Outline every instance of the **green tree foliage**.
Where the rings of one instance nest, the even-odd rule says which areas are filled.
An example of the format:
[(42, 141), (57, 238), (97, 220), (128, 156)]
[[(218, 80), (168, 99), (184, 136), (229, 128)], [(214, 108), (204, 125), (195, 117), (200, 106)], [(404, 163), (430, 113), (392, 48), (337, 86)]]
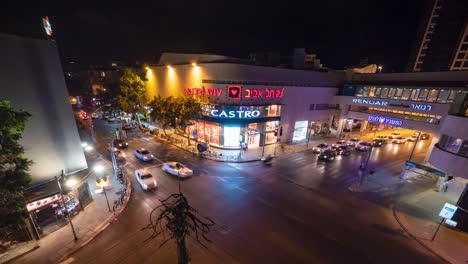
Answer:
[(0, 192), (0, 227), (4, 227), (9, 225), (18, 224), (23, 222), (23, 218), (27, 216), (26, 201), (24, 194), (25, 189), (31, 180), (28, 170), (32, 162), (24, 157), (24, 149), (19, 143), (27, 121), (31, 115), (24, 111), (15, 111), (11, 106), (9, 102), (4, 100), (0, 100)]
[(172, 127), (176, 129), (178, 128), (184, 132), (188, 137), (187, 130), (187, 126), (191, 125), (193, 121), (200, 119), (201, 115), (201, 105), (199, 101), (192, 97), (188, 96), (178, 97), (174, 97), (170, 96), (166, 98), (161, 98), (163, 97), (159, 96), (153, 99), (150, 103), (150, 105), (153, 110), (151, 114), (151, 118), (155, 121), (159, 123), (159, 125), (163, 130), (164, 134), (166, 134), (166, 128)]
[(120, 79), (119, 91), (116, 98), (119, 105), (123, 111), (134, 114), (137, 112), (142, 112), (147, 102), (146, 95), (146, 90), (144, 82), (133, 70), (127, 68), (123, 70), (122, 75)]
[(193, 122), (199, 120), (201, 116), (202, 111), (200, 102), (196, 99), (190, 96), (185, 96), (177, 99), (177, 103), (178, 107), (177, 108), (177, 125), (183, 132), (187, 137), (188, 143), (190, 146), (190, 136), (188, 133), (187, 128), (189, 125), (193, 125)]

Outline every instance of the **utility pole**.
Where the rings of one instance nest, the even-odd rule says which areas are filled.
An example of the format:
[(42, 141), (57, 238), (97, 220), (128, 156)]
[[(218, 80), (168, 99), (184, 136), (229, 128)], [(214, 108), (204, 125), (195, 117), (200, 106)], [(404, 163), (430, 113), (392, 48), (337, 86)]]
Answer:
[[(75, 242), (77, 240), (78, 240), (74, 226), (72, 222), (72, 217), (70, 214), (66, 205), (66, 202), (61, 184), (59, 178), (55, 177), (56, 180), (58, 184), (62, 200), (65, 211), (68, 217), (69, 222), (71, 227)], [(61, 179), (65, 179), (64, 178), (65, 175), (63, 169), (61, 172)]]
[(420, 134), (422, 133), (419, 132), (415, 142), (415, 145), (414, 145), (408, 160), (411, 161), (411, 159), (413, 155), (417, 144), (420, 138)]
[(364, 164), (363, 168), (362, 169), (361, 175), (359, 183), (359, 187), (362, 186), (362, 185), (364, 181), (364, 177), (367, 170), (368, 163), (373, 149), (373, 146), (371, 145), (366, 161)]

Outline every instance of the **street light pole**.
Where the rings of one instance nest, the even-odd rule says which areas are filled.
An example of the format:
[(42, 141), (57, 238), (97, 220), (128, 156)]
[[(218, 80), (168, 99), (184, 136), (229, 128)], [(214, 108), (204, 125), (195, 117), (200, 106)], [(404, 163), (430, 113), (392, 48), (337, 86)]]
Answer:
[(414, 145), (410, 155), (408, 161), (411, 161), (411, 159), (415, 150), (415, 148), (420, 138), (420, 134), (419, 132), (415, 142), (415, 145)]
[(371, 145), (368, 156), (367, 157), (366, 161), (362, 170), (360, 179), (359, 184), (359, 186), (363, 186), (362, 185), (364, 181), (364, 177), (367, 170), (368, 163), (373, 149), (373, 146)]
[[(72, 222), (71, 216), (66, 205), (66, 201), (63, 192), (63, 190), (60, 183), (60, 179), (55, 176), (56, 181), (57, 181), (62, 199), (63, 204), (65, 209), (66, 214), (68, 215), (68, 219), (71, 227), (75, 242), (77, 239), (78, 241), (78, 238), (75, 231), (74, 226)], [(62, 169), (61, 174), (61, 178), (64, 178), (64, 172)]]

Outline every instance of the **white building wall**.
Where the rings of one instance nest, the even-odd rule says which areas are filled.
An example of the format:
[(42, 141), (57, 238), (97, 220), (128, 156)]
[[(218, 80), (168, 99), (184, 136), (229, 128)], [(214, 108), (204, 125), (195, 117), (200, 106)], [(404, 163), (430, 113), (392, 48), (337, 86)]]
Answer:
[(0, 98), (9, 100), (15, 109), (23, 109), (33, 115), (27, 125), (21, 141), (27, 158), (31, 159), (34, 163), (30, 168), (33, 183), (44, 181), (59, 175), (62, 169), (69, 172), (87, 168), (87, 164), (85, 159), (71, 106), (68, 100), (68, 95), (57, 49), (55, 42), (43, 40), (29, 39), (10, 35), (0, 34)]

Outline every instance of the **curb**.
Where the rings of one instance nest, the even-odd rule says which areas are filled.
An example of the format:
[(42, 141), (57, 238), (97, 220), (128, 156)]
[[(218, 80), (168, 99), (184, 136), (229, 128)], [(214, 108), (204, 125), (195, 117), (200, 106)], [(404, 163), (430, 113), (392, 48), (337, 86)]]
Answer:
[(128, 179), (126, 175), (126, 181), (130, 184), (127, 188), (129, 192), (125, 202), (123, 206), (118, 212), (118, 213), (114, 215), (112, 214), (103, 221), (103, 223), (107, 223), (100, 227), (98, 226), (96, 231), (94, 235), (87, 240), (80, 244), (77, 248), (73, 248), (58, 260), (57, 263), (60, 263), (66, 260), (86, 246), (89, 243), (96, 238), (115, 221), (116, 221), (119, 216), (125, 211), (130, 200), (132, 193), (132, 183)]
[[(232, 163), (245, 163), (252, 162), (261, 161), (261, 158), (255, 159), (246, 160), (240, 161), (235, 161), (223, 160), (206, 157), (202, 157), (202, 158), (219, 162)], [(156, 137), (152, 137), (155, 139), (163, 142), (176, 147), (187, 152), (191, 153), (195, 155), (199, 155), (198, 154), (184, 148), (179, 146), (178, 145), (163, 139)]]
[(11, 263), (16, 260), (30, 253), (31, 252), (35, 251), (37, 249), (41, 247), (38, 245), (35, 246), (29, 250), (10, 259), (5, 262), (1, 262), (4, 263)]
[(392, 204), (390, 207), (392, 208), (393, 215), (395, 219), (403, 230), (408, 234), (408, 236), (434, 255), (444, 261), (448, 263), (452, 263), (434, 250), (428, 246), (421, 240), (408, 230), (408, 229), (402, 222), (398, 216), (396, 206)]

